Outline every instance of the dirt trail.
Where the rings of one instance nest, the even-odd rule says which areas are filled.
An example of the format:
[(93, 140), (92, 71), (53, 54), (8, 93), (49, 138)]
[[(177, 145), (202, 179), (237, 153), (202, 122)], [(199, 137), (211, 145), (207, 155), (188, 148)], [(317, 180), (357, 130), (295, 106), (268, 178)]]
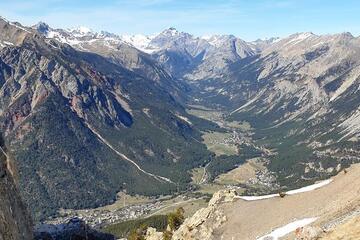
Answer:
[(235, 202), (222, 205), (221, 207), (227, 217), (228, 221), (221, 227), (215, 231), (215, 236), (223, 240), (231, 239), (252, 240), (270, 233), (272, 230), (285, 225), (295, 220), (314, 217), (318, 217), (317, 223), (326, 222), (339, 214), (344, 213), (357, 206), (360, 206), (360, 164), (356, 164), (351, 167), (346, 174), (342, 172), (335, 176), (330, 184), (318, 189), (312, 191), (289, 196), (282, 198), (278, 197), (274, 198), (255, 201), (247, 201), (239, 199)]

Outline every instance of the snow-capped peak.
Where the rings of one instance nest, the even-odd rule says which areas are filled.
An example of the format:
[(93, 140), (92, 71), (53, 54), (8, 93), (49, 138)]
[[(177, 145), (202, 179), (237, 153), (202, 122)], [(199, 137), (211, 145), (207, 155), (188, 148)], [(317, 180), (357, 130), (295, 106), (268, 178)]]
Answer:
[(176, 28), (172, 27), (171, 27), (167, 29), (162, 32), (163, 35), (174, 36), (176, 36), (180, 34), (180, 33)]
[(35, 25), (31, 27), (39, 32), (43, 34), (46, 34), (50, 29), (49, 25), (43, 22), (40, 22)]
[(87, 35), (95, 33), (90, 29), (90, 28), (82, 26), (72, 29), (71, 29), (68, 31), (74, 34), (81, 35)]
[(227, 43), (228, 43), (237, 39), (234, 35), (212, 35), (210, 36), (204, 36), (200, 38), (200, 39), (204, 40), (210, 44), (211, 45), (215, 47), (220, 47)]
[(150, 41), (151, 43), (152, 37), (140, 34), (136, 34), (134, 35), (122, 35), (121, 38), (123, 41), (128, 43), (140, 50), (141, 50), (145, 52), (151, 52), (148, 48)]

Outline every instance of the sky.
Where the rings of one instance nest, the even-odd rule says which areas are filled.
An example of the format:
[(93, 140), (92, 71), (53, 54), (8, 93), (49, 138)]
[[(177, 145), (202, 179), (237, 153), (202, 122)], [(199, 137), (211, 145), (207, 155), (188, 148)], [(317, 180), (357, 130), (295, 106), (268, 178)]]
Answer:
[(103, 30), (119, 34), (153, 34), (158, 33), (167, 28), (174, 27), (181, 31), (188, 32), (197, 36), (216, 34), (232, 34), (249, 41), (260, 38), (283, 37), (298, 32), (312, 32), (318, 34), (325, 34), (350, 32), (357, 37), (360, 33), (360, 1), (355, 0), (229, 0), (0, 0), (0, 15), (11, 21), (17, 21), (27, 26), (42, 21), (55, 28), (72, 28), (80, 26), (85, 26), (97, 31)]

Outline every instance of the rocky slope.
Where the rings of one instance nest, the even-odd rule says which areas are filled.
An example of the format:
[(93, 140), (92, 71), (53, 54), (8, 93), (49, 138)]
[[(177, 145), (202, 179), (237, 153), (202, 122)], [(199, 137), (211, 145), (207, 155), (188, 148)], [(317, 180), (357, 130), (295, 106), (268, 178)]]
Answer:
[(173, 28), (170, 28), (157, 35), (150, 41), (149, 46), (150, 47), (157, 50), (152, 52), (152, 56), (174, 75), (174, 76), (191, 80), (199, 80), (207, 78), (212, 78), (220, 76), (229, 65), (239, 60), (256, 54), (258, 50), (256, 43), (248, 43), (232, 35), (216, 35), (209, 37), (195, 37), (189, 34), (182, 32), (180, 32)]
[(0, 240), (25, 240), (32, 239), (32, 222), (23, 203), (20, 195), (17, 188), (13, 175), (15, 171), (14, 167), (9, 166), (11, 165), (10, 160), (7, 155), (4, 151), (5, 150), (4, 143), (2, 139), (0, 139)]
[[(199, 210), (192, 216), (186, 219), (177, 231), (174, 232), (172, 239), (180, 240), (193, 239), (245, 239), (296, 239), (300, 240), (331, 239), (357, 239), (359, 232), (356, 227), (358, 226), (359, 216), (360, 199), (358, 195), (358, 175), (360, 171), (360, 164), (356, 164), (347, 169), (347, 173), (342, 172), (335, 176), (330, 183), (316, 189), (289, 194), (282, 198), (277, 195), (267, 198), (243, 198), (237, 195), (235, 191), (229, 190), (217, 192), (210, 201), (208, 207)], [(300, 222), (305, 219), (310, 221), (305, 224), (296, 226), (294, 222)]]
[(80, 51), (84, 51), (99, 54), (115, 64), (122, 66), (127, 69), (134, 71), (150, 80), (154, 81), (180, 100), (184, 100), (184, 96), (181, 91), (187, 88), (185, 85), (173, 78), (153, 59), (147, 54), (132, 46), (128, 38), (103, 31), (100, 33), (93, 32), (92, 30), (82, 27), (75, 29), (66, 30), (60, 29), (53, 29), (45, 23), (40, 23), (32, 27), (32, 28), (48, 39), (54, 39), (60, 42), (71, 45), (71, 46)]

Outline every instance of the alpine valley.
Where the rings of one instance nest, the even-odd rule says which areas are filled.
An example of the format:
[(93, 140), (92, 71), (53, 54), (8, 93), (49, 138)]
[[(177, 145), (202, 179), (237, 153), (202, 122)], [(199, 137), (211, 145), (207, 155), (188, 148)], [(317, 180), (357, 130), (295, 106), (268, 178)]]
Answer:
[(55, 29), (44, 23), (29, 27), (0, 18), (0, 130), (16, 170), (20, 194), (36, 223), (58, 216), (65, 210), (93, 209), (115, 203), (119, 193), (151, 199), (188, 195), (197, 200), (207, 198), (217, 190), (235, 187), (243, 194), (270, 194), (302, 187), (333, 176), (352, 164), (360, 162), (360, 77), (360, 38), (347, 33), (328, 35), (316, 35), (310, 32), (293, 34), (287, 37), (247, 42), (233, 35), (218, 35), (199, 37), (170, 28), (152, 36), (138, 35), (118, 35), (107, 32), (94, 32), (84, 27), (73, 29)]

